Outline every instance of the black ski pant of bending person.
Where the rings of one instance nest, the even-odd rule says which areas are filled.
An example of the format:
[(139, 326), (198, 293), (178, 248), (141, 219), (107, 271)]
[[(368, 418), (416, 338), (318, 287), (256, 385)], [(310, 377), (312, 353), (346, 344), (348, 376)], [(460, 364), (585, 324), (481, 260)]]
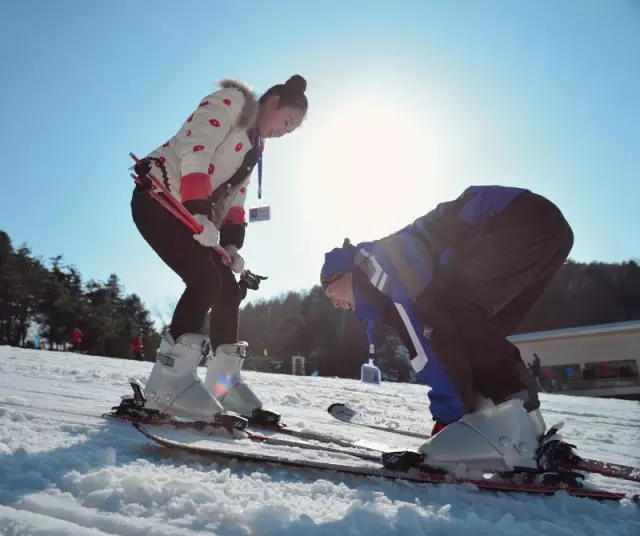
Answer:
[(241, 299), (241, 290), (230, 268), (223, 263), (220, 254), (212, 248), (203, 246), (193, 238), (192, 231), (145, 191), (135, 188), (131, 203), (132, 217), (141, 235), (162, 260), (184, 281), (186, 287), (176, 306), (171, 322), (170, 331), (175, 340), (185, 333), (201, 333), (207, 312), (211, 308), (209, 328), (212, 350), (221, 344), (235, 343), (238, 339), (239, 321), (239, 306)]
[(473, 411), (479, 394), (498, 403), (521, 391), (528, 390), (529, 401), (524, 405), (530, 412), (540, 406), (536, 387), (523, 362), (518, 348), (507, 339), (522, 322), (566, 259), (573, 245), (573, 232), (559, 209), (544, 197), (526, 191), (517, 197), (503, 211), (490, 216), (481, 231), (455, 247), (448, 262), (436, 273), (427, 291), (418, 301), (418, 309), (422, 319), (431, 329), (430, 342), (457, 391), (467, 413)]

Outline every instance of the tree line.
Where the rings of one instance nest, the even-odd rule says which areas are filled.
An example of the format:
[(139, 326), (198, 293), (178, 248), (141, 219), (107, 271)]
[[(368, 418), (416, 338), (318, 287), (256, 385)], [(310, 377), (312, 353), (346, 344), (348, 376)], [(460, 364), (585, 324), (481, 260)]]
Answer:
[(33, 346), (36, 334), (46, 345), (46, 349), (61, 350), (69, 348), (72, 344), (73, 331), (78, 328), (83, 334), (79, 350), (88, 354), (112, 357), (132, 358), (131, 343), (134, 337), (141, 335), (146, 356), (154, 355), (160, 339), (149, 312), (136, 294), (124, 295), (117, 275), (111, 274), (105, 282), (90, 280), (84, 284), (80, 273), (75, 267), (63, 264), (62, 256), (56, 256), (47, 264), (33, 254), (28, 246), (14, 248), (7, 232), (0, 231), (0, 344), (16, 346)]
[[(124, 295), (117, 275), (111, 274), (105, 282), (90, 280), (85, 283), (76, 267), (63, 264), (61, 255), (51, 259), (48, 265), (34, 255), (26, 245), (14, 249), (7, 233), (0, 231), (0, 344), (29, 345), (28, 334), (34, 325), (50, 349), (66, 348), (77, 326), (84, 332), (82, 350), (89, 354), (116, 357), (131, 357), (130, 341), (137, 334), (143, 337), (146, 359), (153, 359), (160, 339), (149, 312), (136, 294)], [(288, 359), (294, 355), (303, 355), (310, 363), (309, 371), (315, 369), (323, 376), (358, 377), (361, 365), (368, 359), (368, 347), (365, 330), (352, 312), (334, 309), (318, 285), (304, 292), (289, 292), (273, 298), (248, 303), (240, 310), (240, 338), (249, 342), (251, 354)], [(640, 319), (640, 268), (635, 261), (616, 263), (583, 263), (568, 261), (558, 272), (540, 299), (515, 332), (522, 333)], [(381, 325), (376, 332), (376, 363), (389, 379), (408, 381), (414, 376), (408, 364), (408, 355), (394, 331)]]

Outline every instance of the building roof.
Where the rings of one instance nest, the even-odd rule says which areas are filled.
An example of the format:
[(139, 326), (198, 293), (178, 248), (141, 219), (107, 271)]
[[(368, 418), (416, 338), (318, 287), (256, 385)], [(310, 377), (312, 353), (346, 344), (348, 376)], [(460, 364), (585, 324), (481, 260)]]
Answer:
[(540, 340), (549, 340), (563, 338), (569, 338), (598, 335), (616, 332), (624, 332), (640, 330), (640, 321), (628, 321), (626, 322), (612, 323), (561, 329), (536, 332), (508, 336), (508, 340), (514, 343), (519, 343)]

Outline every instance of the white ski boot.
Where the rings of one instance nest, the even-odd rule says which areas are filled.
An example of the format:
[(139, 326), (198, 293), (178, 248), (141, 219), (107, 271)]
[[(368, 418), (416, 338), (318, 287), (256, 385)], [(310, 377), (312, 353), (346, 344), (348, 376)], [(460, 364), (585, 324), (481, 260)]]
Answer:
[(496, 406), (490, 400), (482, 399), (477, 406), (477, 410), (448, 425), (420, 447), (419, 451), (424, 455), (424, 464), (441, 469), (459, 476), (477, 477), (486, 472), (508, 472), (519, 468), (530, 469), (537, 469), (537, 460), (536, 453), (545, 430), (545, 424), (538, 408), (528, 413), (524, 408), (522, 400), (518, 398), (512, 398)]
[(201, 382), (197, 372), (197, 367), (202, 357), (207, 337), (197, 334), (184, 334), (175, 342), (168, 329), (159, 348), (154, 366), (144, 389), (145, 408), (173, 416), (209, 422), (216, 422), (228, 428), (243, 429), (248, 422), (238, 415), (226, 413), (223, 407)]
[(226, 410), (232, 411), (245, 417), (254, 423), (268, 423), (275, 424), (279, 422), (281, 416), (274, 412), (262, 409), (262, 402), (249, 386), (245, 383), (241, 375), (242, 365), (247, 353), (248, 345), (245, 341), (236, 343), (220, 345), (209, 357), (205, 381), (205, 385), (209, 392), (213, 394)]

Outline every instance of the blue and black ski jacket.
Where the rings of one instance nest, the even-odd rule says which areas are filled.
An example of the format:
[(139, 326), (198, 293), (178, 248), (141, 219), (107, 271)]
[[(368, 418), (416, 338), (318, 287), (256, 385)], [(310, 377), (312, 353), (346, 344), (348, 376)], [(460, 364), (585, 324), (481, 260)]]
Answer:
[(518, 188), (497, 186), (475, 186), (467, 189), (455, 200), (440, 204), (433, 210), (397, 232), (379, 240), (361, 243), (356, 246), (354, 275), (357, 318), (366, 323), (370, 344), (373, 344), (373, 326), (379, 321), (396, 327), (403, 342), (410, 349), (412, 367), (430, 388), (431, 413), (435, 419), (445, 424), (458, 419), (464, 414), (463, 406), (449, 378), (424, 333), (424, 329), (416, 311), (416, 301), (421, 294), (428, 293), (429, 286), (436, 272), (444, 268), (458, 245), (482, 232), (485, 224), (493, 215), (501, 212), (519, 195), (527, 190)]

